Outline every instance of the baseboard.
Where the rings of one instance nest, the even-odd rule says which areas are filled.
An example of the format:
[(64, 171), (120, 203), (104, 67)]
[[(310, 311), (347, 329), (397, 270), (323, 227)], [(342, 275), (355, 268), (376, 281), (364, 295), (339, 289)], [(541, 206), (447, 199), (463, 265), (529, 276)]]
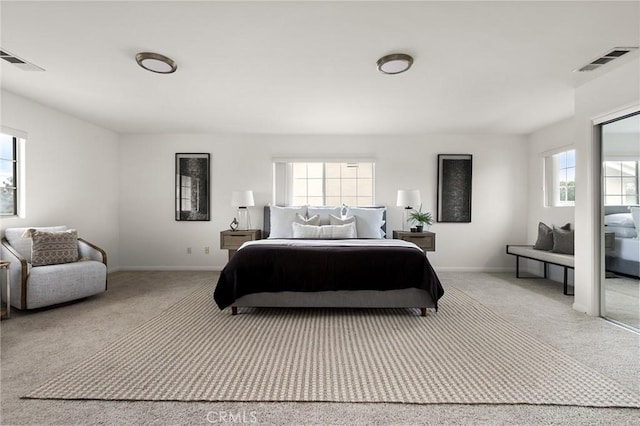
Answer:
[(511, 267), (454, 267), (446, 266), (442, 267), (438, 266), (433, 266), (436, 272), (464, 272), (487, 273), (501, 273), (508, 272), (515, 273), (515, 268)]
[[(110, 268), (108, 273), (124, 271), (205, 271), (220, 272), (225, 266), (125, 266), (123, 267)], [(509, 267), (440, 267), (434, 266), (435, 272), (459, 272), (482, 273), (515, 273), (515, 268)]]
[(578, 303), (573, 302), (572, 308), (576, 311), (592, 316), (599, 316), (597, 315), (591, 315), (588, 308)]
[(108, 270), (109, 272), (124, 271), (203, 271), (220, 272), (223, 268), (223, 266), (125, 266)]

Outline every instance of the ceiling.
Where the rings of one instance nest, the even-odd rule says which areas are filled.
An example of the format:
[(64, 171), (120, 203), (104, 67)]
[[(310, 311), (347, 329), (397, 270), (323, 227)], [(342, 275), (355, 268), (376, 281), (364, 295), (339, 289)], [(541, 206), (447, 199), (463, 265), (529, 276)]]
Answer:
[[(47, 71), (25, 71), (1, 60), (1, 88), (120, 133), (219, 133), (324, 134), (527, 133), (572, 115), (575, 87), (639, 55), (637, 51), (587, 74), (573, 71), (618, 46), (640, 46), (640, 1), (496, 2), (421, 1), (404, 2), (307, 2), (77, 1), (61, 2), (1, 1), (1, 47)], [(135, 63), (136, 52), (151, 51), (169, 56), (178, 63), (178, 72), (168, 75), (149, 73)], [(413, 68), (402, 75), (383, 75), (376, 70), (377, 58), (396, 51), (414, 56)]]

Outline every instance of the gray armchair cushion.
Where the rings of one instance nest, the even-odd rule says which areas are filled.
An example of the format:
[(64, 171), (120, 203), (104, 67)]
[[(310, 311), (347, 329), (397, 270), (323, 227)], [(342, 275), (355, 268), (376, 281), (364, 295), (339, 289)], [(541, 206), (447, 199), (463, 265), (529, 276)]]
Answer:
[(27, 309), (33, 309), (57, 304), (86, 297), (106, 291), (106, 265), (96, 261), (80, 261), (72, 263), (32, 267), (29, 274), (29, 290), (27, 294)]

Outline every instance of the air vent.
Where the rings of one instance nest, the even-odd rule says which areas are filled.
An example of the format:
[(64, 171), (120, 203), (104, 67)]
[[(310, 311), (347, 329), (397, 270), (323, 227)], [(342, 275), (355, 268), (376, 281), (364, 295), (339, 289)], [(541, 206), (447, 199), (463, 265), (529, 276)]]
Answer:
[(593, 71), (606, 64), (638, 48), (636, 47), (616, 47), (607, 53), (574, 71), (583, 72)]
[(4, 49), (0, 49), (0, 58), (10, 63), (23, 70), (28, 71), (44, 71), (44, 69), (34, 64), (28, 62), (20, 58)]

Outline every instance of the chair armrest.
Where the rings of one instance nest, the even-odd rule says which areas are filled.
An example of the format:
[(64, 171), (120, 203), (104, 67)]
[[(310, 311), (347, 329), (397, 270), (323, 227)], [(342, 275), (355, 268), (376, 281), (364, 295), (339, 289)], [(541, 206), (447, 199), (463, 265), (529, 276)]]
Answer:
[[(12, 296), (15, 294), (20, 294), (21, 300), (19, 308), (24, 310), (26, 306), (26, 295), (27, 281), (29, 270), (29, 266), (25, 258), (11, 246), (6, 238), (3, 238), (1, 248), (0, 255), (3, 259), (11, 262), (9, 269), (12, 291)], [(21, 292), (16, 292), (19, 288)]]
[(82, 258), (99, 261), (107, 265), (107, 256), (106, 252), (102, 249), (91, 243), (81, 238), (78, 238), (78, 249), (80, 258)]

